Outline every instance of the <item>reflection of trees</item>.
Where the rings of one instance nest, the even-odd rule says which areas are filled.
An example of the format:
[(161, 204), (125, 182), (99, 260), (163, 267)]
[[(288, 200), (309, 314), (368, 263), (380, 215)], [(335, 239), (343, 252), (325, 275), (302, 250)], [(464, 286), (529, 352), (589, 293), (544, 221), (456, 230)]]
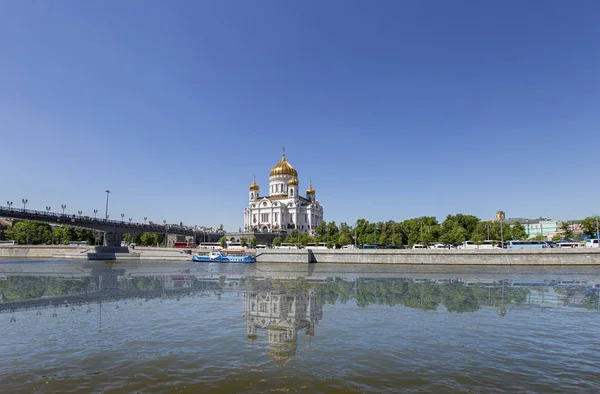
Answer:
[(0, 281), (0, 309), (36, 307), (42, 307), (52, 305), (57, 302), (62, 303), (83, 303), (91, 300), (108, 299), (122, 299), (140, 297), (153, 297), (164, 296), (167, 292), (179, 295), (188, 292), (201, 292), (219, 289), (215, 281), (199, 281), (194, 276), (174, 275), (168, 275), (149, 277), (123, 277), (124, 270), (103, 269), (105, 270), (93, 270), (93, 275), (78, 278), (43, 276), (13, 276)]
[(35, 299), (45, 297), (50, 297), (81, 293), (88, 287), (90, 277), (82, 280), (77, 280), (60, 277), (38, 277), (18, 276), (8, 278), (5, 280), (0, 281), (0, 292), (4, 295), (5, 301), (18, 301)]
[(292, 294), (314, 290), (320, 302), (330, 304), (338, 302), (345, 303), (351, 299), (355, 300), (358, 306), (363, 307), (373, 304), (392, 306), (400, 305), (423, 310), (436, 310), (440, 304), (445, 306), (448, 311), (459, 313), (476, 311), (483, 306), (498, 307), (505, 304), (514, 304), (519, 305), (525, 302), (529, 289), (519, 287), (505, 287), (503, 294), (500, 282), (494, 285), (475, 284), (467, 287), (464, 283), (446, 283), (440, 284), (430, 281), (418, 282), (408, 279), (395, 279), (373, 280), (361, 279), (350, 281), (337, 278), (317, 283), (299, 279), (295, 281), (261, 280), (251, 279), (252, 289), (274, 290), (284, 289), (288, 294)]

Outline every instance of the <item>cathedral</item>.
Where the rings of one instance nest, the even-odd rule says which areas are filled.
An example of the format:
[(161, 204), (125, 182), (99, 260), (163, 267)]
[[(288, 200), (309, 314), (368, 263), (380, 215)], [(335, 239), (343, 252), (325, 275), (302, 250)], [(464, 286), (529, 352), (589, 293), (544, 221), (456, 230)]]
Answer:
[(316, 194), (311, 182), (305, 197), (300, 195), (298, 174), (296, 170), (286, 159), (284, 150), (280, 161), (270, 171), (268, 196), (260, 196), (260, 188), (255, 178), (249, 189), (249, 203), (244, 212), (244, 232), (280, 232), (287, 233), (295, 229), (299, 231), (314, 234), (317, 226), (323, 221), (323, 208), (316, 199)]

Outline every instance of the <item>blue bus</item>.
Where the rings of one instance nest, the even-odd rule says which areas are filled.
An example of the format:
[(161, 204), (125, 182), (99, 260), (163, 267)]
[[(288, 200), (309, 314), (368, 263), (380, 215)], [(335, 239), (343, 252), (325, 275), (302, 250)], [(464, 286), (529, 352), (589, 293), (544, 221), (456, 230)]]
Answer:
[(385, 247), (381, 244), (362, 244), (358, 246), (360, 247), (358, 248), (363, 249), (382, 249)]
[(504, 243), (504, 247), (510, 249), (526, 249), (545, 248), (549, 248), (549, 244), (544, 241), (520, 241), (514, 240), (516, 241), (507, 241)]

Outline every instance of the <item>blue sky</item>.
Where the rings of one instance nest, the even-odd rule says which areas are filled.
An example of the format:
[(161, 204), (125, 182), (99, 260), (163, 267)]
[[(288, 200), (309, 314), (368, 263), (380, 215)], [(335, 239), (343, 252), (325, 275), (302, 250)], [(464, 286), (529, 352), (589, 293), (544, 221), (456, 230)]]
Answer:
[(253, 173), (266, 194), (269, 170), (279, 161), (283, 145), (290, 163), (297, 168), (302, 191), (312, 181), (328, 221), (354, 223), (359, 217), (372, 221), (463, 213), (491, 219), (500, 208), (510, 217), (580, 218), (600, 212), (598, 170), (600, 107), (600, 1), (361, 1), (339, 0), (317, 1), (56, 1), (1, 2), (0, 7), (0, 150), (4, 159), (0, 201), (28, 199), (30, 209), (56, 208), (65, 203), (69, 212), (104, 210), (105, 189), (111, 188), (110, 217), (126, 217), (212, 226), (223, 223), (230, 232), (241, 226)]

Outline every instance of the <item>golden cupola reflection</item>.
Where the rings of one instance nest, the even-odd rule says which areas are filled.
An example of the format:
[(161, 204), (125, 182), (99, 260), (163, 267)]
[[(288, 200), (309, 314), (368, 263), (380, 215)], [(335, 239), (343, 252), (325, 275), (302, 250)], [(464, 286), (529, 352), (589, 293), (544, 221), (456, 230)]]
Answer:
[(299, 185), (299, 181), (298, 180), (295, 176), (291, 178), (288, 182), (288, 186), (297, 186)]
[(309, 187), (306, 192), (308, 194), (315, 194), (315, 190), (313, 189), (312, 182), (311, 182)]
[(294, 177), (295, 177), (299, 176), (295, 168), (289, 164), (285, 157), (285, 155), (282, 155), (282, 157), (280, 161), (276, 166), (272, 168), (270, 172), (270, 176), (285, 175), (290, 175)]

